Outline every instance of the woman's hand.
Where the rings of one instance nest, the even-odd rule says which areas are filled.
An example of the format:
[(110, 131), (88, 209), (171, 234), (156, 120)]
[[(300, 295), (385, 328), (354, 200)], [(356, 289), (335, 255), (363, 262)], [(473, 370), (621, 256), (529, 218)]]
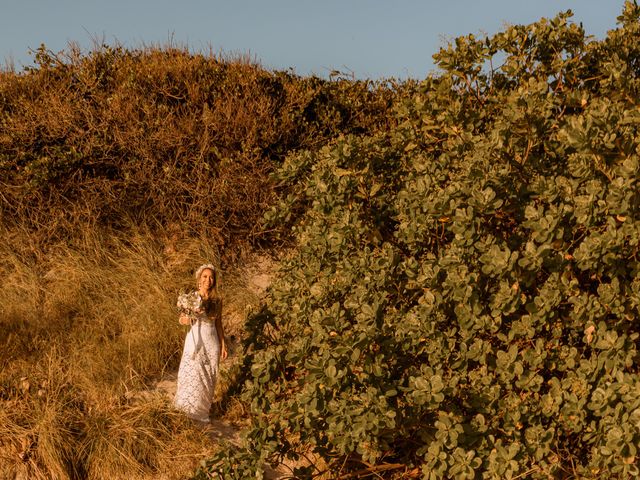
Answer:
[(221, 347), (221, 360), (226, 360), (228, 356), (227, 348), (226, 347), (226, 343), (223, 343)]
[(181, 314), (179, 318), (179, 323), (182, 325), (190, 325), (191, 322), (188, 316), (184, 314)]

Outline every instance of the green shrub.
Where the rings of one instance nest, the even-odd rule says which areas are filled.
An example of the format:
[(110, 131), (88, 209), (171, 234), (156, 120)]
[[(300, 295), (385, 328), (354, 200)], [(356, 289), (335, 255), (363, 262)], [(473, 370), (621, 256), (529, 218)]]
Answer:
[(639, 335), (640, 275), (638, 254), (640, 235), (638, 78), (640, 74), (640, 7), (627, 1), (618, 28), (601, 41), (589, 40), (567, 13), (526, 26), (513, 26), (490, 38), (463, 37), (434, 56), (443, 74), (423, 81), (420, 91), (397, 106), (398, 128), (364, 138), (346, 137), (321, 151), (290, 156), (279, 172), (279, 180), (301, 186), (266, 215), (270, 224), (292, 226), (297, 244), (271, 289), (266, 308), (251, 319), (244, 396), (254, 417), (243, 450), (218, 453), (199, 473), (200, 477), (240, 478), (267, 463), (297, 462), (296, 477), (353, 473), (430, 478), (625, 478), (639, 474), (640, 412)]

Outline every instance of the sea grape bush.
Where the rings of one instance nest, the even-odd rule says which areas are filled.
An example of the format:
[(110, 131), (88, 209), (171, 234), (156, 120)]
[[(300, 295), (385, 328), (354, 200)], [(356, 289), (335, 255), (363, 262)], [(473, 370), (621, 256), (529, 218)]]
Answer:
[(283, 265), (263, 310), (251, 317), (243, 396), (252, 410), (252, 422), (241, 450), (224, 450), (199, 471), (201, 477), (258, 478), (265, 463), (293, 462), (295, 477), (377, 474), (379, 478), (625, 478), (640, 475), (640, 384), (638, 342), (640, 331), (640, 195), (638, 191), (640, 143), (640, 7), (627, 1), (618, 25), (603, 41), (589, 40), (567, 13), (526, 26), (513, 26), (490, 38), (463, 37), (434, 56), (443, 73), (425, 80), (417, 93), (397, 104), (398, 127), (365, 137), (347, 136), (317, 152), (290, 156), (279, 172), (280, 181), (299, 186), (265, 217), (271, 225), (286, 225), (295, 234), (296, 248)]

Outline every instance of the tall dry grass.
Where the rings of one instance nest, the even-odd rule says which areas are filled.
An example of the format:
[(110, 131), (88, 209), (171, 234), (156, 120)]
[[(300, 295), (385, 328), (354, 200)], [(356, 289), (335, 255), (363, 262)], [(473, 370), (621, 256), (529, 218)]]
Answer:
[(205, 238), (162, 239), (131, 227), (129, 235), (89, 228), (73, 242), (54, 246), (46, 257), (36, 258), (13, 248), (21, 240), (15, 232), (0, 231), (0, 364), (0, 478), (59, 479), (91, 478), (185, 478), (203, 456), (212, 451), (213, 446), (207, 437), (170, 408), (169, 402), (160, 393), (141, 396), (134, 393), (147, 389), (165, 372), (177, 368), (185, 331), (177, 323), (173, 307), (177, 291), (193, 286), (192, 269), (204, 261), (218, 261), (217, 247)]
[[(150, 46), (137, 50), (101, 45), (85, 54), (72, 44), (66, 52), (55, 53), (41, 47), (36, 53), (36, 67), (18, 73), (12, 67), (0, 71), (0, 383), (0, 478), (146, 478), (166, 474), (165, 478), (183, 478), (211, 446), (206, 437), (186, 424), (160, 397), (136, 395), (168, 371), (177, 368), (184, 333), (172, 309), (177, 291), (192, 285), (192, 269), (203, 261), (217, 260), (228, 271), (256, 246), (279, 247), (279, 237), (263, 230), (261, 216), (294, 185), (276, 185), (270, 173), (293, 151), (318, 149), (343, 134), (372, 134), (394, 123), (393, 105), (405, 86), (340, 78), (329, 80), (268, 71), (251, 61), (194, 54), (183, 48)], [(229, 335), (241, 336), (244, 307), (257, 300), (243, 286), (245, 280), (230, 270), (226, 276), (227, 307), (237, 313)], [(220, 411), (231, 410), (241, 417), (244, 407), (224, 393), (242, 378), (237, 365), (226, 364), (219, 383)]]

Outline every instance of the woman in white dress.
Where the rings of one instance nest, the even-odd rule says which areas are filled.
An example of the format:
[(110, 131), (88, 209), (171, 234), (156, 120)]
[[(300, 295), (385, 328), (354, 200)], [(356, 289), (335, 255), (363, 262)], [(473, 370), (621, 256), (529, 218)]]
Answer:
[(218, 291), (218, 272), (212, 264), (206, 264), (199, 267), (196, 273), (197, 290), (189, 294), (179, 296), (178, 305), (182, 311), (179, 319), (179, 323), (192, 326), (186, 336), (178, 374), (176, 395), (174, 401), (174, 406), (196, 421), (209, 423), (209, 412), (214, 395), (220, 358), (224, 360), (227, 356), (222, 320), (222, 300)]

